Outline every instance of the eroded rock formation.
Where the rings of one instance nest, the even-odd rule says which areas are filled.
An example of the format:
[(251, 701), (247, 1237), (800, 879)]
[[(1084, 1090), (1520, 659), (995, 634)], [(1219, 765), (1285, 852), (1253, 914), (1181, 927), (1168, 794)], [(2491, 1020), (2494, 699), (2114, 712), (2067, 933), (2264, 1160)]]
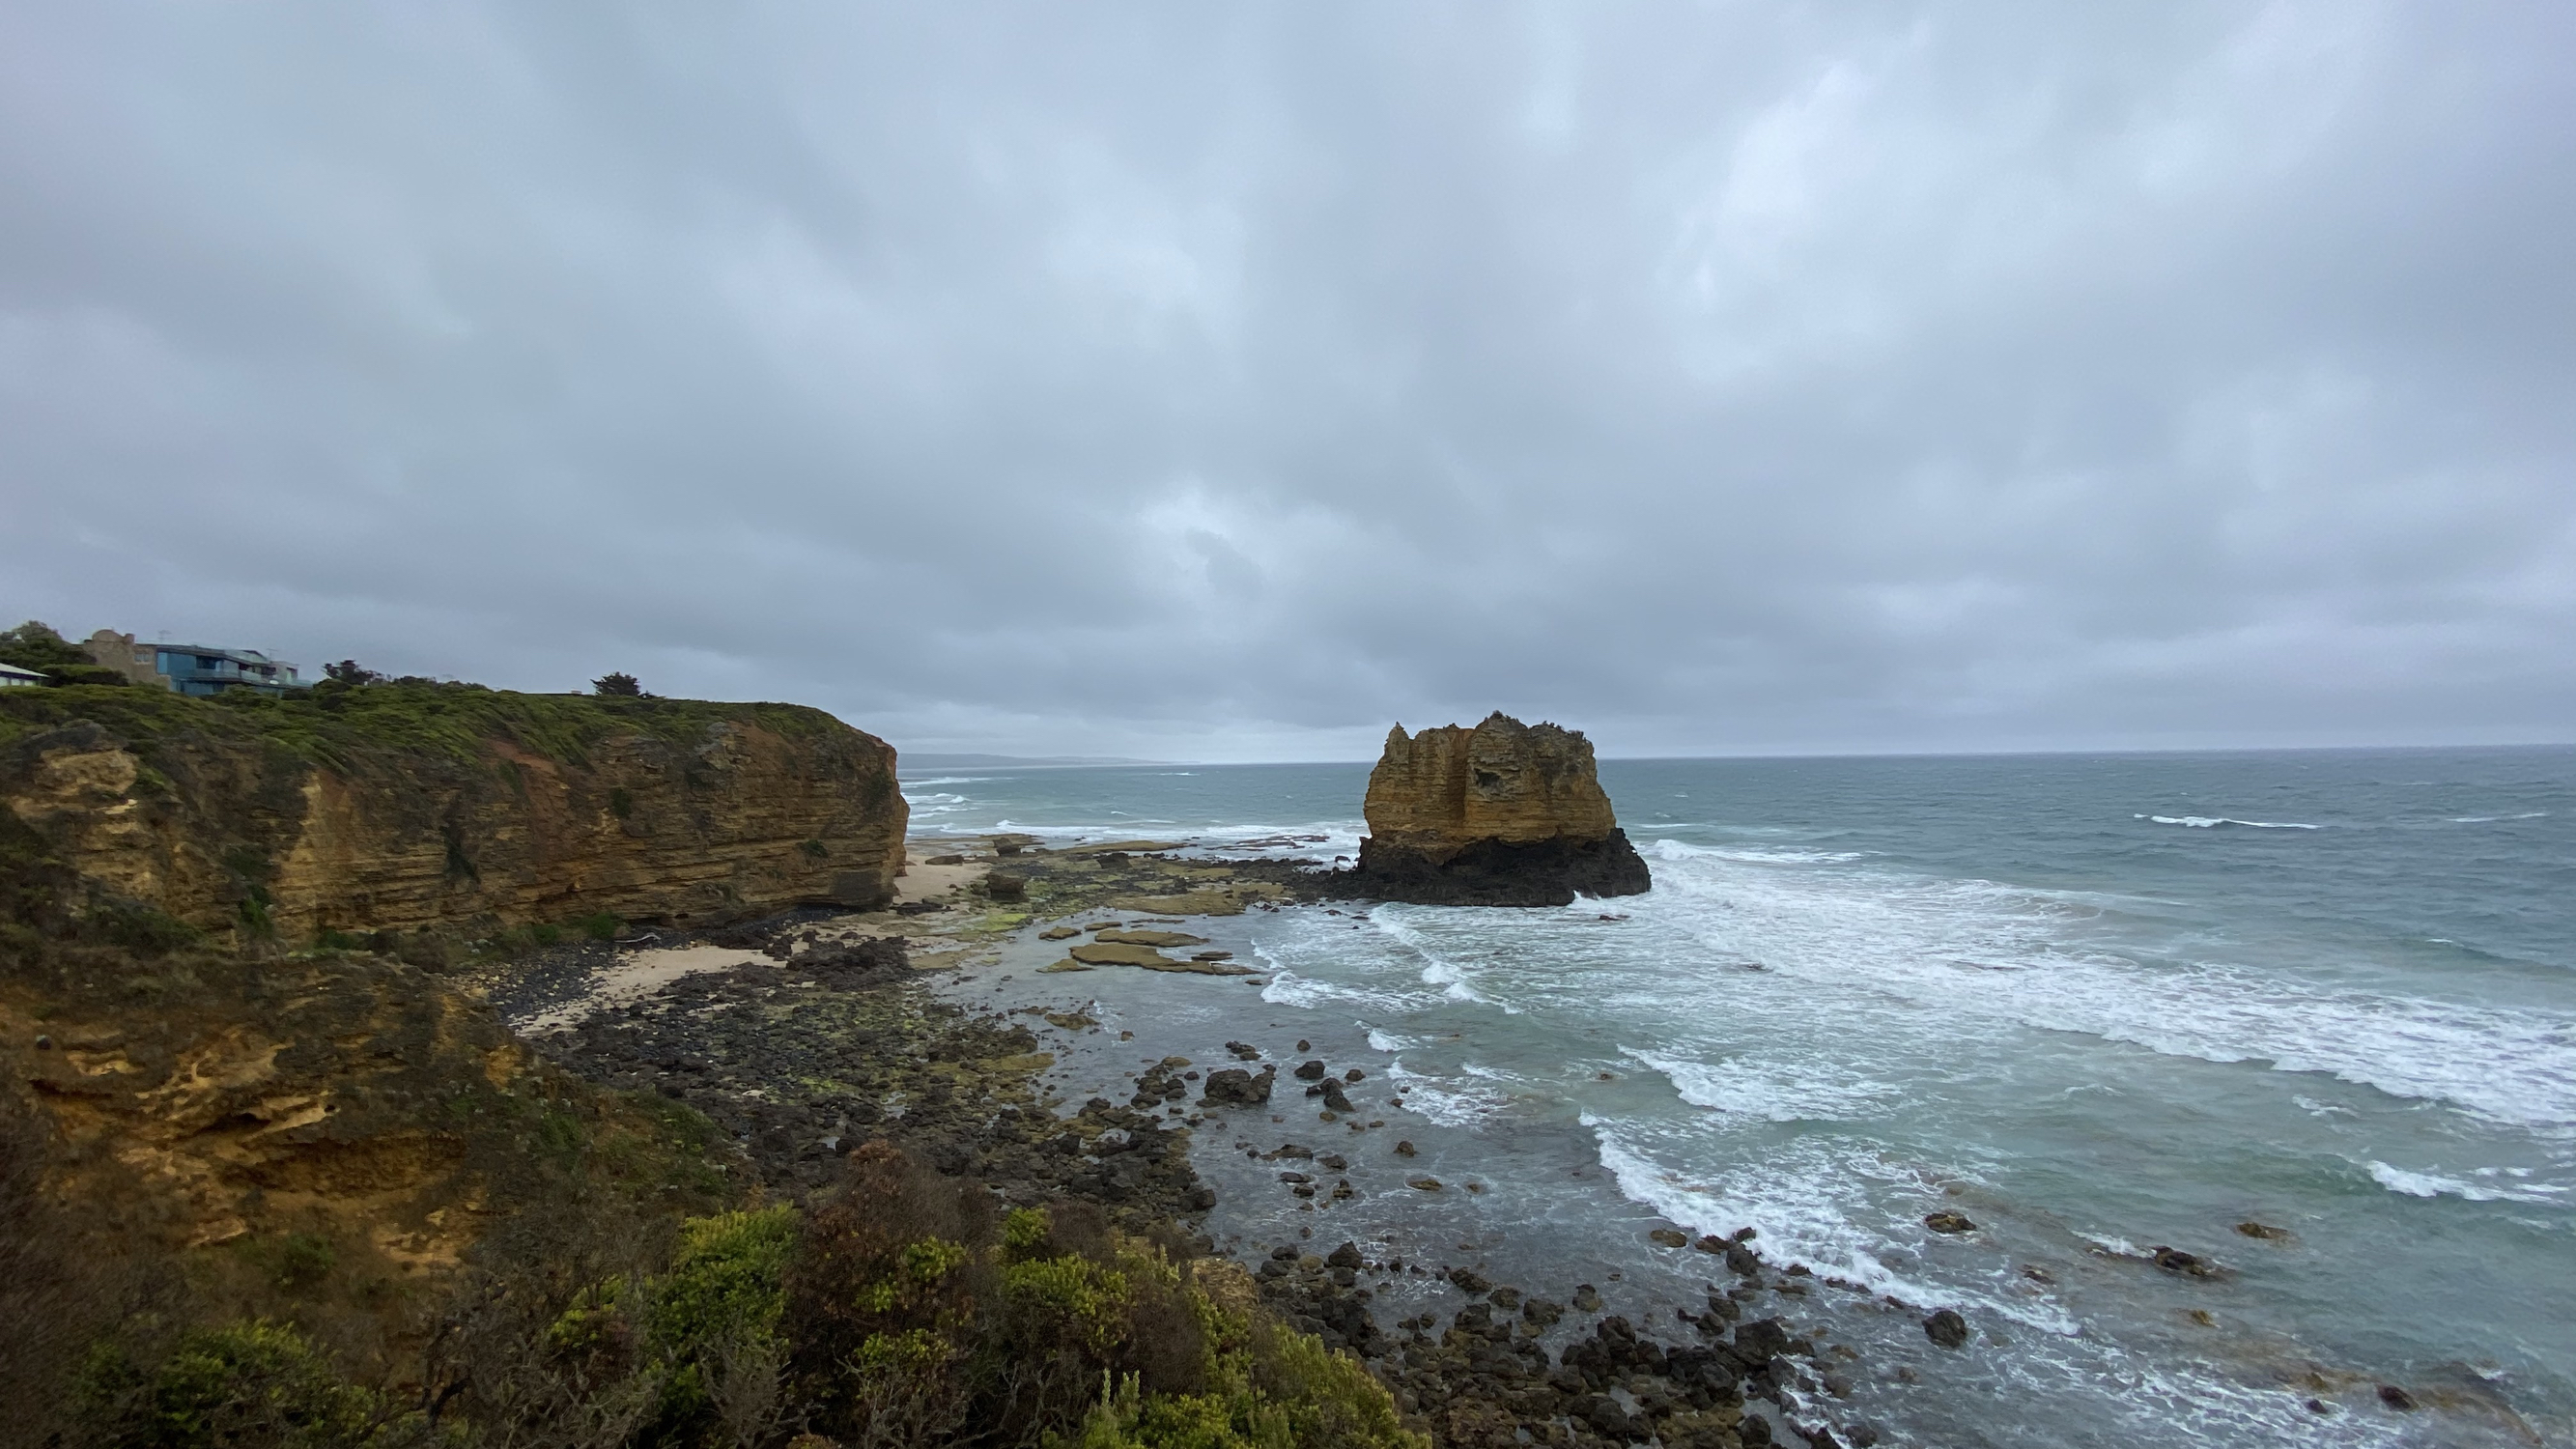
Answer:
[(893, 748), (816, 710), (649, 700), (605, 706), (582, 700), (425, 685), (403, 700), (397, 686), (371, 686), (333, 714), (312, 701), (252, 708), (161, 695), (99, 703), (84, 716), (60, 717), (70, 695), (141, 692), (55, 690), (35, 706), (0, 705), (0, 802), (100, 893), (156, 907), (204, 930), (247, 930), (302, 944), (326, 930), (349, 932), (558, 923), (599, 915), (682, 924), (715, 922), (814, 903), (870, 909), (886, 904), (901, 863), (907, 808), (895, 784)]
[(1547, 722), (1529, 727), (1497, 711), (1476, 727), (1446, 726), (1408, 736), (1400, 724), (1392, 729), (1368, 785), (1364, 809), (1371, 836), (1363, 841), (1354, 884), (1379, 898), (1437, 904), (1564, 905), (1580, 895), (1607, 896), (1643, 893), (1652, 887), (1647, 868), (1616, 824), (1611, 803), (1598, 784), (1592, 746), (1582, 734)]

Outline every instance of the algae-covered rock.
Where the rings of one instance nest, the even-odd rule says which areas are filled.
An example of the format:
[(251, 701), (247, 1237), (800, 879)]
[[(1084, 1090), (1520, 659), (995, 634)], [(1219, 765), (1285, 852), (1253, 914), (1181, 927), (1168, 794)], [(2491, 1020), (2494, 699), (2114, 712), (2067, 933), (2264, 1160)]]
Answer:
[(1129, 944), (1106, 943), (1097, 940), (1070, 948), (1069, 954), (1073, 960), (1094, 965), (1126, 965), (1153, 968), (1177, 968), (1182, 964), (1164, 956), (1149, 946)]
[(1206, 938), (1181, 932), (1142, 930), (1107, 930), (1094, 937), (1099, 942), (1136, 945), (1159, 948), (1173, 948), (1207, 944)]

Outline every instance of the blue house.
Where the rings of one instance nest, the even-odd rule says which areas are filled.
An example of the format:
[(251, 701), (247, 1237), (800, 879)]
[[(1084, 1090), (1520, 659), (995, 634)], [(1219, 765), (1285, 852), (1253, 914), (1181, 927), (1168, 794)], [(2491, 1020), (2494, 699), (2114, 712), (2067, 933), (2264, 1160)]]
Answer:
[(217, 648), (209, 645), (156, 645), (155, 671), (167, 679), (170, 687), (185, 695), (210, 696), (231, 688), (246, 688), (275, 695), (301, 684), (294, 665), (272, 659), (258, 651)]
[(296, 667), (253, 650), (229, 649), (206, 645), (139, 642), (133, 634), (101, 629), (84, 642), (85, 651), (94, 663), (121, 671), (135, 684), (157, 684), (190, 696), (210, 696), (231, 688), (246, 688), (275, 695), (301, 684)]

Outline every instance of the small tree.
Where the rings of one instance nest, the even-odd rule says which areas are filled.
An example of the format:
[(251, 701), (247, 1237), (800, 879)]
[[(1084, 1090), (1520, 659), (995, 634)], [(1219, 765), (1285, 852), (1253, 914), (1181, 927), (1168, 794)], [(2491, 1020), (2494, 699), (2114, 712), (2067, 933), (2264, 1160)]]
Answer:
[(85, 651), (42, 622), (30, 620), (14, 628), (0, 632), (0, 661), (25, 669), (47, 671), (65, 667), (90, 665), (91, 661)]
[(362, 667), (353, 659), (345, 659), (336, 663), (329, 663), (324, 666), (324, 671), (329, 678), (345, 685), (356, 686), (379, 682), (384, 677), (380, 672)]
[(612, 672), (592, 681), (595, 694), (601, 696), (624, 697), (641, 697), (643, 692), (637, 679), (629, 673)]

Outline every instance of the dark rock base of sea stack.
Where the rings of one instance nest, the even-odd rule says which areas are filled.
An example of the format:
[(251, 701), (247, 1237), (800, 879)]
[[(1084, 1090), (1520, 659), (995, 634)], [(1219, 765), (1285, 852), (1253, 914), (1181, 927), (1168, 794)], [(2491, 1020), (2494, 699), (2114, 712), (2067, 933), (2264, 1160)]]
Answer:
[(1615, 830), (1606, 838), (1581, 843), (1557, 839), (1524, 844), (1490, 840), (1474, 841), (1447, 861), (1435, 863), (1418, 851), (1365, 839), (1348, 884), (1360, 894), (1378, 899), (1425, 904), (1495, 906), (1556, 906), (1569, 904), (1578, 896), (1608, 897), (1640, 894), (1651, 890), (1650, 872), (1622, 830)]

